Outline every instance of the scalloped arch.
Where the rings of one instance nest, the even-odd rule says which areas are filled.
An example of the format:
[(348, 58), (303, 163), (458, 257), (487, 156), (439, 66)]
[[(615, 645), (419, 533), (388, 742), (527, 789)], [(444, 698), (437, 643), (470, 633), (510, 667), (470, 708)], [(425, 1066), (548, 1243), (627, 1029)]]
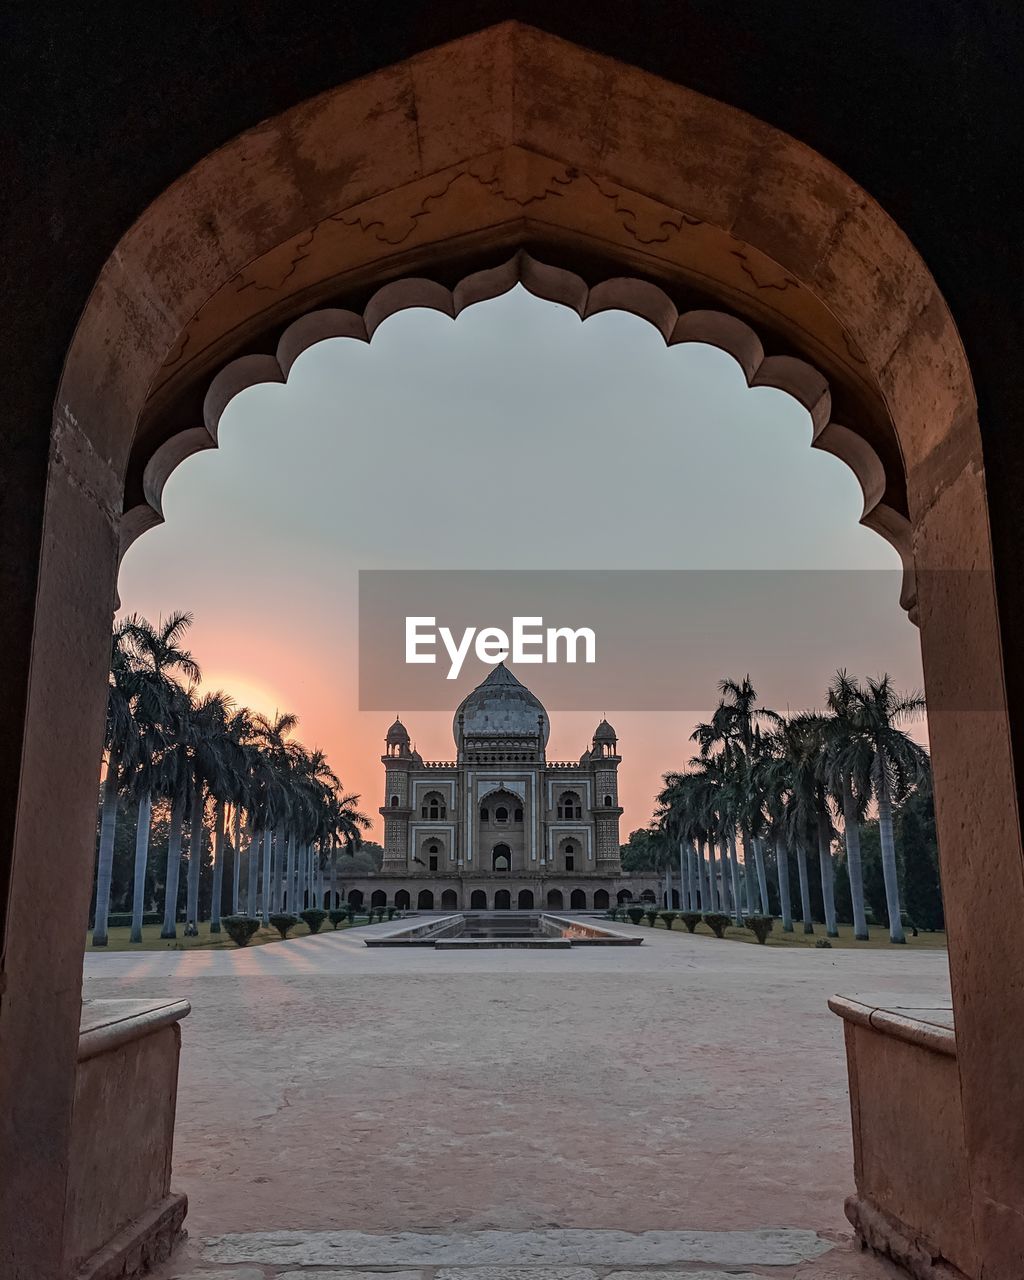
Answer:
[(373, 293), (362, 314), (337, 308), (315, 310), (290, 323), (280, 336), (273, 353), (251, 353), (228, 362), (211, 380), (203, 402), (203, 426), (187, 429), (170, 438), (153, 453), (143, 473), (147, 507), (126, 513), (123, 526), (122, 554), (137, 536), (162, 520), (162, 489), (169, 475), (184, 458), (201, 449), (216, 447), (220, 420), (229, 403), (243, 390), (265, 383), (286, 383), (298, 357), (322, 341), (342, 337), (369, 343), (382, 322), (401, 311), (425, 307), (454, 319), (473, 304), (502, 295), (519, 284), (535, 296), (570, 308), (583, 320), (608, 311), (622, 311), (641, 318), (657, 330), (667, 346), (696, 342), (713, 346), (729, 354), (739, 366), (749, 387), (770, 386), (791, 395), (810, 414), (813, 446), (843, 460), (854, 474), (864, 495), (861, 522), (887, 540), (899, 553), (904, 570), (900, 604), (910, 612), (914, 605), (914, 573), (910, 521), (882, 502), (886, 478), (883, 463), (869, 443), (853, 429), (832, 419), (832, 395), (825, 376), (806, 361), (787, 355), (766, 356), (760, 339), (747, 323), (725, 312), (702, 309), (681, 312), (659, 286), (637, 278), (615, 277), (592, 287), (572, 271), (540, 262), (521, 250), (500, 267), (469, 274), (451, 289), (428, 278), (410, 277), (390, 282)]

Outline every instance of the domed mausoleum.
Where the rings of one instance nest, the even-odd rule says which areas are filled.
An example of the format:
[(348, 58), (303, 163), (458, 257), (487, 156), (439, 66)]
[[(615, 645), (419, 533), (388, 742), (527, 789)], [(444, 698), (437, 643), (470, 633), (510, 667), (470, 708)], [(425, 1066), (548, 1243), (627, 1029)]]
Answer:
[(655, 888), (654, 879), (625, 877), (621, 869), (617, 772), (620, 759), (615, 729), (604, 719), (577, 761), (552, 761), (546, 755), (551, 723), (542, 702), (501, 662), (458, 706), (453, 721), (455, 760), (426, 762), (415, 750), (408, 730), (398, 717), (385, 738), (385, 795), (380, 811), (384, 821), (384, 860), (381, 872), (346, 884), (347, 895), (364, 906), (383, 905), (424, 909), (536, 909), (597, 910)]

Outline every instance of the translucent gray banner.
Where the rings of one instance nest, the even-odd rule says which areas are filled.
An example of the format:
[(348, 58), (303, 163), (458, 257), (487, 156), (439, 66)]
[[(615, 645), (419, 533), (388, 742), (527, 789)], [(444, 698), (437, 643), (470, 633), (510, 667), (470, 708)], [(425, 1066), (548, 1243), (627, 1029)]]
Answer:
[[(821, 706), (829, 679), (840, 666), (862, 676), (890, 671), (902, 687), (921, 686), (920, 635), (899, 605), (901, 575), (898, 571), (633, 570), (450, 570), (366, 570), (359, 573), (359, 691), (361, 711), (449, 710), (501, 660), (553, 710), (684, 711), (713, 705), (719, 679), (748, 674), (781, 711)], [(935, 682), (942, 709), (992, 711), (999, 703), (999, 690), (970, 679), (959, 681), (955, 662)], [(957, 615), (952, 631), (963, 631), (972, 593), (992, 589), (985, 574), (965, 572), (927, 583), (933, 598), (949, 600)]]

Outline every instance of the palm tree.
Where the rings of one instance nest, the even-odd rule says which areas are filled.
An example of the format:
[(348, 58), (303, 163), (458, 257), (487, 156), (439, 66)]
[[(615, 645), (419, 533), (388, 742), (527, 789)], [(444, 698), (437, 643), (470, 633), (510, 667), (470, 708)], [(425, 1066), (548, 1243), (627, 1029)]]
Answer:
[(198, 932), (200, 871), (204, 839), (204, 817), (207, 794), (214, 796), (217, 808), (217, 833), (215, 839), (215, 857), (218, 843), (222, 854), (223, 836), (223, 807), (225, 800), (235, 789), (234, 778), (243, 765), (242, 748), (235, 738), (232, 727), (232, 701), (225, 693), (219, 691), (205, 695), (194, 704), (188, 724), (188, 743), (192, 772), (192, 809), (191, 813), (185, 936), (196, 936)]
[(193, 772), (189, 748), (194, 701), (192, 689), (179, 691), (173, 698), (166, 726), (166, 744), (160, 759), (159, 792), (171, 801), (165, 880), (164, 917), (160, 938), (176, 939), (177, 904), (184, 824), (193, 793)]
[[(721, 699), (709, 725), (699, 725), (691, 737), (699, 743), (702, 755), (711, 754), (716, 746), (733, 746), (732, 764), (738, 785), (737, 804), (737, 825), (743, 846), (749, 910), (768, 913), (769, 905), (763, 847), (758, 822), (762, 805), (754, 787), (756, 757), (761, 749), (761, 725), (774, 726), (781, 719), (775, 711), (757, 705), (757, 694), (748, 675), (740, 681), (724, 679), (717, 685)], [(749, 859), (753, 852), (753, 865)]]
[(878, 814), (882, 864), (891, 942), (904, 943), (893, 827), (893, 804), (903, 799), (925, 774), (927, 769), (927, 753), (899, 726), (920, 716), (925, 710), (925, 699), (920, 693), (898, 694), (893, 688), (890, 676), (886, 674), (876, 679), (868, 678), (857, 693), (854, 714), (859, 727), (870, 746), (870, 778)]
[(821, 716), (805, 713), (788, 719), (781, 719), (766, 740), (769, 756), (763, 768), (766, 793), (770, 796), (769, 809), (777, 815), (784, 842), (796, 851), (801, 904), (802, 926), (805, 934), (813, 934), (807, 861), (808, 849), (818, 838), (817, 792), (820, 770)]
[(133, 666), (128, 624), (121, 621), (113, 631), (105, 732), (106, 770), (103, 784), (97, 872), (93, 946), (106, 946), (108, 941), (107, 926), (110, 898), (117, 813), (125, 759), (135, 751), (137, 735), (132, 706), (135, 693), (133, 685)]
[[(261, 915), (263, 924), (268, 926), (272, 900), (272, 845), (274, 832), (287, 817), (290, 799), (289, 785), (296, 745), (288, 740), (299, 719), (293, 714), (277, 713), (273, 719), (257, 714), (252, 717), (252, 735), (260, 749), (259, 776), (255, 808), (259, 828), (263, 836), (263, 885)], [(250, 886), (253, 886), (253, 875), (250, 869)], [(253, 911), (254, 903), (249, 903), (249, 911)]]
[(857, 940), (868, 940), (869, 934), (866, 917), (860, 839), (860, 825), (864, 818), (871, 792), (871, 764), (873, 750), (870, 738), (863, 732), (858, 714), (861, 691), (857, 681), (844, 670), (838, 670), (829, 688), (827, 706), (833, 717), (826, 727), (826, 764), (829, 784), (836, 797), (843, 816), (846, 856), (854, 920), (854, 935)]
[(200, 667), (180, 643), (192, 622), (192, 614), (185, 612), (175, 612), (155, 626), (139, 614), (133, 614), (124, 622), (133, 657), (135, 699), (134, 714), (142, 739), (137, 771), (133, 781), (133, 792), (138, 803), (133, 887), (132, 942), (141, 942), (145, 884), (148, 858), (152, 801), (159, 774), (159, 755), (165, 743), (165, 727), (173, 717), (174, 699), (183, 693), (181, 680), (194, 685), (201, 677)]

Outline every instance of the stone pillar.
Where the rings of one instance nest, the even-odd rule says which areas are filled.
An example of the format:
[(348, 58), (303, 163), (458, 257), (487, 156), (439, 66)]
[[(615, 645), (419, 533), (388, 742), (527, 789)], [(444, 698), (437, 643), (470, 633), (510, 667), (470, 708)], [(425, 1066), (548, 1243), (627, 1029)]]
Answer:
[[(0, 1169), (18, 1176), (0, 1176), (0, 1235), (5, 1280), (57, 1280), (60, 1275), (81, 1005), (82, 939), (89, 903), (95, 848), (96, 805), (114, 598), (120, 489), (112, 469), (70, 418), (58, 426), (47, 475), (48, 424), (40, 423), (39, 444), (7, 452), (2, 480), (4, 517), (0, 524), (0, 641), (4, 658), (0, 766), (0, 1050)], [(7, 407), (16, 418), (19, 389), (13, 379)]]

